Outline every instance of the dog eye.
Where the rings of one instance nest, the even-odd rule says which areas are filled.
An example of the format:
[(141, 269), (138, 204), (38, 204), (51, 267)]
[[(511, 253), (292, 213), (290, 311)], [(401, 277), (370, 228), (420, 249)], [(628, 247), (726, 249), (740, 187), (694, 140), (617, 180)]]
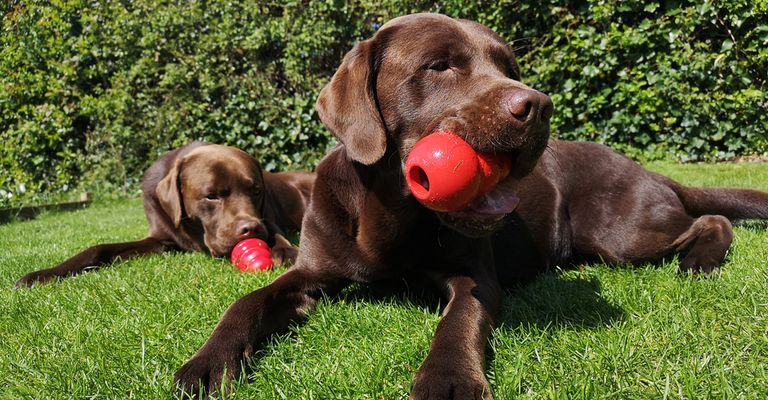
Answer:
[(216, 200), (220, 200), (229, 196), (231, 192), (227, 189), (221, 191), (208, 193), (205, 197), (208, 200), (214, 201)]
[(434, 61), (427, 65), (427, 69), (436, 71), (441, 72), (449, 69), (450, 65), (448, 61), (446, 60), (441, 60), (437, 61)]

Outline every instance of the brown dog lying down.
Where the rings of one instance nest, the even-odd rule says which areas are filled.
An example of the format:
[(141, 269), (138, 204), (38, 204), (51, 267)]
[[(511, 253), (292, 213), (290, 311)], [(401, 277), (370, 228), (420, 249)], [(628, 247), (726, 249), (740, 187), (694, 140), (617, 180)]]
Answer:
[[(500, 307), (503, 286), (554, 268), (596, 258), (612, 263), (642, 263), (681, 253), (680, 269), (709, 272), (721, 265), (732, 238), (730, 218), (768, 218), (768, 194), (750, 190), (687, 188), (645, 169), (600, 144), (548, 141), (552, 103), (547, 96), (522, 84), (512, 51), (500, 37), (480, 24), (433, 14), (417, 14), (394, 19), (383, 26), (373, 38), (359, 43), (348, 53), (330, 83), (322, 91), (317, 102), (320, 117), (342, 144), (329, 153), (318, 166), (312, 202), (303, 223), (300, 249), (296, 265), (267, 286), (242, 297), (229, 308), (207, 342), (175, 375), (176, 383), (188, 393), (216, 390), (226, 372), (230, 379), (238, 375), (243, 361), (264, 338), (304, 319), (322, 293), (336, 293), (352, 282), (372, 284), (395, 279), (432, 283), (448, 300), (429, 352), (414, 380), (411, 399), (487, 399), (492, 397), (484, 373), (485, 347)], [(424, 208), (413, 198), (405, 184), (403, 164), (416, 140), (437, 130), (452, 130), (479, 151), (506, 154), (513, 160), (512, 174), (486, 195), (496, 201), (479, 212), (472, 209), (453, 213), (437, 213)]]
[(257, 160), (237, 148), (198, 142), (194, 142), (165, 154), (145, 172), (142, 183), (145, 212), (150, 228), (148, 237), (138, 241), (92, 246), (55, 267), (29, 273), (15, 282), (18, 287), (74, 275), (86, 269), (110, 264), (117, 258), (125, 259), (141, 255), (172, 250), (205, 251), (216, 257), (226, 257), (238, 241), (251, 237), (261, 238), (273, 247), (272, 258), (276, 264), (295, 261), (297, 250), (285, 237), (286, 232), (297, 231), (309, 202), (315, 174), (301, 171), (275, 173), (263, 172)]

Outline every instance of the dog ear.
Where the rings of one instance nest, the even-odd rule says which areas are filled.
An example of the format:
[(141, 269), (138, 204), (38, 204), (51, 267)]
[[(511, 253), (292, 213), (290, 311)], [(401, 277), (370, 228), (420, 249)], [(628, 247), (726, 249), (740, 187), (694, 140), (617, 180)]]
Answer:
[(376, 60), (374, 38), (357, 43), (345, 56), (340, 66), (330, 81), (322, 90), (316, 103), (316, 107), (321, 120), (340, 141), (345, 145), (348, 155), (354, 160), (369, 166), (382, 158), (386, 149), (386, 132), (375, 98), (375, 64)]
[(157, 197), (162, 208), (169, 217), (176, 228), (180, 226), (183, 208), (180, 181), (181, 165), (184, 157), (179, 157), (175, 160), (173, 165), (164, 178), (159, 181), (155, 190)]

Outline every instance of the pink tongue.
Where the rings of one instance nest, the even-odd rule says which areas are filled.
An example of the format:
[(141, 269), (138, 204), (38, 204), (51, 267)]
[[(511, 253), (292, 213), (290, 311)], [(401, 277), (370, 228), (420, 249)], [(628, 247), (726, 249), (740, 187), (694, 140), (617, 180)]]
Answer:
[(504, 214), (508, 214), (515, 210), (520, 200), (516, 193), (517, 186), (515, 181), (508, 179), (498, 185), (487, 194), (473, 201), (469, 206), (470, 210), (480, 214), (497, 215)]

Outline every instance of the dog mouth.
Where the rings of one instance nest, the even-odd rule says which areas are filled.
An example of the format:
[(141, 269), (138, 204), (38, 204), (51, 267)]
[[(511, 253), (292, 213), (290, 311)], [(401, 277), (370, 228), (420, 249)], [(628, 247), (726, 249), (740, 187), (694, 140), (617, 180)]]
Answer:
[(518, 194), (519, 180), (511, 176), (507, 176), (488, 192), (474, 200), (464, 210), (452, 212), (437, 212), (438, 217), (443, 224), (469, 237), (481, 237), (488, 236), (503, 226), (507, 216), (515, 211), (520, 202)]
[(260, 239), (269, 243), (268, 238), (268, 228), (261, 223), (256, 231), (240, 236), (232, 236), (222, 240), (211, 240), (206, 236), (205, 242), (212, 257), (219, 258), (229, 258), (233, 250), (237, 244), (244, 240), (252, 238)]
[[(459, 136), (464, 144), (457, 147), (470, 147), (469, 151), (461, 148), (455, 153), (452, 141), (444, 140), (450, 144), (443, 147), (439, 144), (427, 148), (434, 153), (426, 153), (437, 161), (433, 165), (428, 164), (434, 160), (424, 156), (422, 150), (412, 163), (411, 158), (419, 142), (408, 150), (404, 165), (409, 191), (424, 206), (434, 211), (443, 225), (469, 237), (483, 237), (491, 235), (505, 224), (505, 218), (516, 210), (521, 200), (518, 194), (523, 179), (532, 172), (547, 144), (548, 130), (527, 135), (527, 139), (519, 143), (500, 143), (486, 140), (478, 142), (476, 135), (457, 134), (456, 132), (465, 132), (467, 128), (453, 129), (439, 127), (428, 130), (429, 134), (421, 135), (420, 141), (433, 134), (445, 132)], [(471, 193), (473, 189), (468, 189), (463, 193), (455, 187), (472, 187), (465, 175), (456, 172), (470, 156), (462, 153), (476, 154), (480, 164), (478, 172), (481, 176), (476, 197), (464, 197), (464, 193)], [(434, 148), (444, 151), (446, 149), (456, 155), (457, 162), (449, 157), (443, 158), (452, 161), (445, 163), (434, 154), (438, 154)], [(436, 182), (433, 186), (430, 179), (436, 175)], [(450, 167), (452, 162), (456, 165), (453, 169), (446, 168), (444, 164)], [(448, 185), (444, 182), (462, 182)], [(426, 173), (421, 167), (429, 169)], [(433, 171), (441, 171), (439, 175)]]
[[(452, 165), (453, 161), (444, 164), (439, 155), (432, 159), (421, 160), (410, 163), (410, 152), (405, 165), (406, 177), (411, 194), (415, 197), (426, 207), (434, 211), (443, 225), (468, 237), (481, 237), (488, 236), (503, 226), (505, 217), (515, 211), (520, 201), (518, 190), (521, 176), (526, 175), (529, 170), (526, 154), (522, 149), (484, 149), (479, 151), (475, 146), (463, 145), (472, 149), (459, 148), (458, 161), (453, 169), (446, 168), (443, 164)], [(477, 173), (456, 173), (465, 161), (473, 158), (478, 160)], [(433, 161), (443, 169), (437, 169), (429, 163)], [(451, 144), (440, 150), (457, 148)], [(461, 152), (468, 152), (476, 156), (467, 156)], [(466, 196), (473, 192), (475, 197)], [(436, 151), (428, 155), (439, 154)], [(437, 182), (433, 185), (433, 176)], [(431, 170), (426, 172), (423, 167)]]
[(520, 199), (517, 194), (519, 184), (519, 180), (514, 178), (510, 174), (497, 183), (491, 190), (475, 199), (469, 204), (465, 212), (477, 215), (483, 217), (495, 217), (508, 214), (514, 211), (518, 206)]

